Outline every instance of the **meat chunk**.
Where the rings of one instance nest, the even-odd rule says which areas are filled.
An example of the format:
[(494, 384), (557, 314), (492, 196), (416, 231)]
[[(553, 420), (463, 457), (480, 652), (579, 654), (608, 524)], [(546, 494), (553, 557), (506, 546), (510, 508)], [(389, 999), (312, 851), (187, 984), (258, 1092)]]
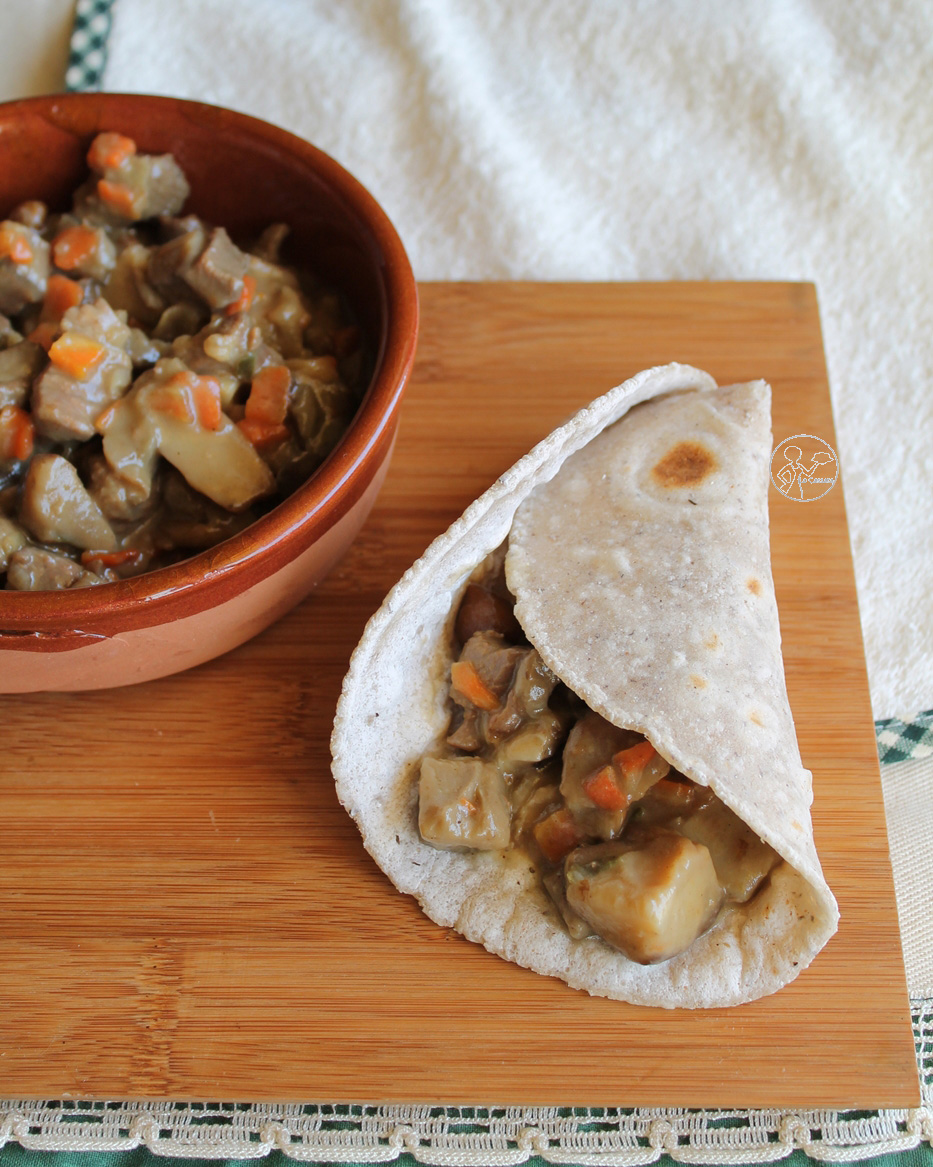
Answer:
[(101, 282), (105, 281), (114, 267), (117, 259), (117, 247), (104, 229), (73, 222), (64, 222), (52, 240), (51, 257), (54, 265), (74, 278), (87, 277)]
[(148, 258), (147, 275), (152, 284), (163, 293), (168, 300), (175, 301), (189, 290), (182, 277), (195, 263), (204, 250), (207, 243), (207, 231), (199, 221), (192, 229), (152, 249)]
[(561, 792), (569, 809), (588, 835), (608, 840), (615, 838), (621, 831), (628, 813), (628, 802), (613, 808), (598, 805), (587, 792), (584, 783), (619, 752), (632, 746), (643, 740), (641, 735), (615, 726), (594, 712), (588, 711), (574, 726), (569, 735), (563, 756)]
[(164, 215), (175, 215), (180, 211), (190, 192), (190, 188), (182, 169), (171, 155), (137, 155), (130, 163), (129, 186), (142, 192), (135, 210), (135, 218), (141, 220)]
[[(525, 654), (525, 649), (509, 645), (498, 633), (482, 632), (473, 636), (464, 647), (458, 663), (465, 662), (470, 663), (485, 687), (495, 699), (490, 708), (495, 709), (505, 695), (513, 678), (516, 667)], [(452, 694), (453, 700), (459, 703), (471, 700), (462, 690), (458, 690), (455, 685)]]
[(0, 225), (0, 312), (14, 316), (27, 305), (39, 303), (45, 294), (49, 272), (49, 245), (34, 228), (6, 219)]
[(34, 457), (30, 463), (23, 486), (20, 515), (23, 525), (37, 541), (45, 543), (68, 543), (83, 549), (111, 550), (116, 548), (117, 542), (114, 532), (101, 510), (82, 483), (74, 466), (59, 454), (44, 454)]
[(10, 215), (10, 219), (39, 231), (44, 227), (48, 216), (48, 206), (40, 200), (26, 200), (13, 209)]
[[(485, 744), (496, 746), (546, 710), (548, 700), (557, 680), (533, 649), (508, 644), (499, 632), (483, 631), (474, 633), (451, 668), (451, 699), (462, 711), (462, 718), (448, 738), (448, 743), (459, 749), (478, 750)], [(523, 746), (517, 742), (512, 761), (528, 750), (545, 749), (545, 757), (552, 747), (545, 747), (545, 738), (552, 738), (554, 725), (542, 722), (538, 727), (544, 734), (530, 735)]]
[(237, 300), (243, 292), (244, 280), (249, 264), (249, 257), (233, 243), (224, 228), (218, 227), (211, 232), (206, 245), (196, 260), (182, 274), (187, 284), (204, 299), (211, 309), (223, 308)]
[(96, 584), (104, 581), (70, 558), (30, 545), (17, 550), (10, 558), (7, 570), (7, 588), (11, 590), (34, 591), (59, 590)]
[(158, 501), (158, 492), (152, 489), (152, 481), (144, 486), (116, 472), (102, 455), (96, 455), (89, 459), (87, 465), (88, 491), (105, 516), (111, 521), (139, 523), (154, 511)]
[(45, 354), (39, 345), (29, 341), (23, 341), (0, 352), (0, 407), (7, 405), (21, 406), (26, 402), (33, 379), (41, 368), (45, 361)]
[[(32, 410), (37, 432), (55, 441), (91, 438), (95, 432), (95, 422), (105, 407), (120, 398), (132, 379), (132, 361), (127, 349), (131, 331), (105, 300), (99, 299), (96, 303), (69, 309), (63, 318), (63, 334), (50, 350), (51, 363), (35, 382), (32, 398)], [(99, 347), (99, 358), (85, 376), (77, 376), (55, 360), (57, 349), (69, 341), (69, 334), (94, 342)]]
[(96, 404), (73, 378), (51, 364), (37, 380), (34, 391), (34, 416), (40, 433), (56, 441), (65, 441), (90, 438), (94, 432), (94, 421), (99, 411)]
[(145, 155), (133, 154), (117, 167), (107, 167), (75, 193), (74, 212), (88, 222), (95, 224), (125, 225), (163, 215), (177, 215), (191, 191), (182, 170), (170, 155)]
[(458, 609), (455, 626), (455, 635), (461, 644), (465, 644), (476, 631), (495, 631), (514, 643), (523, 640), (523, 632), (515, 616), (512, 604), (504, 598), (495, 594), (488, 588), (472, 582), (466, 588)]
[(491, 742), (501, 740), (512, 734), (528, 721), (544, 713), (557, 682), (556, 676), (549, 670), (536, 650), (529, 648), (520, 649), (512, 679), (501, 707), (489, 715), (487, 723), (487, 736)]

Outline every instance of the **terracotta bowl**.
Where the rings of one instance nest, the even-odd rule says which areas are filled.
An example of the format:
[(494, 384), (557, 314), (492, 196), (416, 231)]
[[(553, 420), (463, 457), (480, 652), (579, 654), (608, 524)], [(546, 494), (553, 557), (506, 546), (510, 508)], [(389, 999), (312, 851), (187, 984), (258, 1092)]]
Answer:
[(173, 153), (188, 177), (192, 193), (184, 208), (247, 238), (275, 220), (290, 224), (289, 260), (312, 268), (346, 296), (376, 356), (371, 383), (354, 422), (324, 465), (291, 496), (240, 534), (188, 560), (128, 580), (73, 591), (31, 592), (0, 591), (0, 692), (93, 689), (141, 682), (185, 669), (226, 652), (261, 631), (306, 596), (348, 548), (372, 506), (388, 468), (403, 390), (414, 359), (418, 316), (416, 284), (404, 248), (383, 210), (358, 182), (325, 153), (281, 129), (228, 110), (176, 99), (134, 95), (84, 94), (43, 97), (0, 105), (0, 219), (25, 198), (41, 198), (54, 209), (65, 209), (86, 172), (85, 155), (90, 139), (102, 129), (133, 136), (142, 152)]

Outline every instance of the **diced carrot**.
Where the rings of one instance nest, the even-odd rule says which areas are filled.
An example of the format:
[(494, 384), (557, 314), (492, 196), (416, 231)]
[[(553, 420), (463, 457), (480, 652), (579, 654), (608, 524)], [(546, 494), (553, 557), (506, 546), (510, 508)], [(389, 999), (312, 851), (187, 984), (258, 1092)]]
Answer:
[(471, 702), (476, 708), (489, 712), (498, 709), (500, 704), (498, 697), (485, 683), (480, 676), (474, 664), (470, 661), (459, 661), (452, 664), (451, 669), (451, 675), (452, 687)]
[(572, 850), (583, 842), (586, 838), (567, 806), (562, 806), (534, 826), (532, 833), (542, 852), (551, 863), (558, 863)]
[(192, 425), (197, 419), (197, 412), (194, 401), (193, 391), (198, 379), (196, 375), (189, 371), (183, 371), (173, 375), (161, 384), (155, 386), (148, 392), (147, 399), (151, 409)]
[(101, 179), (97, 182), (97, 192), (102, 201), (126, 218), (133, 220), (136, 216), (137, 192), (128, 184)]
[(21, 229), (17, 230), (15, 225), (3, 222), (0, 226), (0, 258), (8, 257), (14, 264), (21, 265), (30, 263), (33, 258), (33, 251), (28, 239)]
[(243, 278), (243, 288), (238, 298), (226, 306), (223, 310), (226, 315), (233, 315), (237, 313), (245, 311), (251, 306), (256, 290), (256, 282), (253, 276), (246, 274)]
[(58, 323), (40, 320), (40, 323), (28, 334), (27, 339), (34, 343), (38, 344), (48, 352), (57, 337), (59, 329)]
[(59, 322), (67, 310), (81, 304), (84, 298), (84, 289), (79, 283), (67, 277), (56, 273), (49, 276), (40, 319), (44, 322)]
[(96, 418), (94, 424), (98, 433), (104, 434), (109, 429), (113, 422), (116, 415), (119, 402), (113, 402), (104, 409)]
[(192, 388), (197, 380), (197, 374), (187, 368), (170, 375), (165, 381), (164, 384), (176, 387)]
[(67, 227), (57, 234), (52, 242), (52, 256), (55, 266), (65, 271), (72, 271), (92, 256), (98, 244), (98, 235), (94, 229), (86, 226), (77, 225)]
[(91, 169), (99, 172), (109, 169), (120, 169), (128, 159), (136, 153), (136, 143), (130, 138), (115, 132), (102, 132), (97, 135), (92, 142), (87, 155), (87, 161)]
[(81, 564), (87, 567), (95, 563), (103, 567), (115, 567), (138, 563), (142, 560), (143, 552), (137, 549), (125, 549), (116, 551), (86, 550), (81, 553)]
[(199, 376), (192, 390), (196, 412), (199, 423), (206, 429), (215, 430), (220, 428), (223, 418), (220, 384), (213, 378), (205, 376)]
[(582, 781), (582, 788), (587, 797), (598, 807), (603, 810), (613, 812), (623, 810), (628, 806), (629, 800), (624, 792), (620, 789), (615, 780), (614, 771), (612, 765), (606, 765), (595, 771)]
[(291, 374), (288, 368), (282, 365), (274, 365), (263, 368), (253, 378), (250, 393), (245, 406), (245, 417), (250, 420), (275, 424), (282, 424), (286, 417), (291, 379)]
[(186, 423), (193, 424), (196, 419), (196, 414), (188, 392), (177, 388), (173, 389), (167, 387), (160, 393), (154, 393), (150, 395), (151, 406), (155, 410), (166, 414)]
[(285, 440), (289, 435), (289, 429), (284, 425), (258, 421), (246, 417), (236, 423), (238, 428), (257, 450), (262, 450), (270, 448)]
[(31, 416), (28, 412), (15, 405), (8, 405), (0, 408), (0, 459), (7, 460), (24, 461), (29, 458), (33, 450), (35, 430)]
[(620, 751), (613, 756), (612, 762), (624, 775), (629, 776), (636, 772), (644, 769), (652, 760), (658, 751), (646, 740), (624, 750)]
[(70, 330), (63, 333), (49, 348), (49, 358), (58, 368), (79, 380), (86, 380), (101, 363), (107, 355), (107, 350), (104, 345), (79, 333)]

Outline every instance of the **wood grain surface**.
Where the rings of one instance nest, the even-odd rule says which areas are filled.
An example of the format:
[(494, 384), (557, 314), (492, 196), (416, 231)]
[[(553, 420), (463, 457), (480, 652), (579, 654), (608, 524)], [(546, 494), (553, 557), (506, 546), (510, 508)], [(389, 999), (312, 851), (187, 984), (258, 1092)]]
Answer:
[(0, 1097), (407, 1102), (465, 1104), (901, 1107), (920, 1102), (841, 484), (809, 506), (770, 492), (774, 565), (788, 681), (804, 762), (814, 772), (816, 841), (843, 915), (839, 933), (798, 981), (773, 996), (736, 1009), (693, 1013), (639, 1008), (594, 998), (514, 966), (432, 923), (377, 870), (336, 800), (329, 771), (328, 737), (341, 680), (365, 622), (402, 572), (478, 493), (572, 410), (643, 367), (678, 359), (708, 369), (721, 383), (764, 377), (774, 386), (774, 440), (805, 432), (835, 443), (815, 292), (808, 284), (697, 284), (651, 285), (422, 285), (422, 339), (392, 468), (376, 509), (346, 558), (304, 605), (233, 654), (181, 675), (121, 691), (3, 698), (0, 794), (3, 924), (0, 930)]

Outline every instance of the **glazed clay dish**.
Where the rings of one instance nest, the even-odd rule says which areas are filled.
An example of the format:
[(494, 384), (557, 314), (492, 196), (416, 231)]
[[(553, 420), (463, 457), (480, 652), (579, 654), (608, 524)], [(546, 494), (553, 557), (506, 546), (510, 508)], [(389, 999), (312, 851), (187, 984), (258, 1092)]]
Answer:
[(0, 590), (0, 692), (81, 690), (132, 684), (176, 672), (220, 655), (255, 635), (304, 598), (348, 548), (374, 503), (389, 464), (402, 394), (414, 359), (418, 314), (416, 285), (402, 243), (378, 203), (339, 164), (308, 143), (276, 127), (232, 111), (178, 99), (134, 95), (84, 94), (37, 98), (0, 105), (0, 219), (28, 200), (41, 200), (53, 212), (68, 211), (75, 190), (88, 178), (87, 149), (100, 132), (126, 136), (144, 154), (173, 156), (191, 188), (183, 212), (223, 228), (233, 240), (255, 240), (273, 223), (287, 224), (287, 263), (308, 271), (341, 298), (364, 339), (371, 373), (359, 407), (343, 436), (323, 464), (276, 507), (224, 542), (167, 566), (95, 586), (49, 591)]

